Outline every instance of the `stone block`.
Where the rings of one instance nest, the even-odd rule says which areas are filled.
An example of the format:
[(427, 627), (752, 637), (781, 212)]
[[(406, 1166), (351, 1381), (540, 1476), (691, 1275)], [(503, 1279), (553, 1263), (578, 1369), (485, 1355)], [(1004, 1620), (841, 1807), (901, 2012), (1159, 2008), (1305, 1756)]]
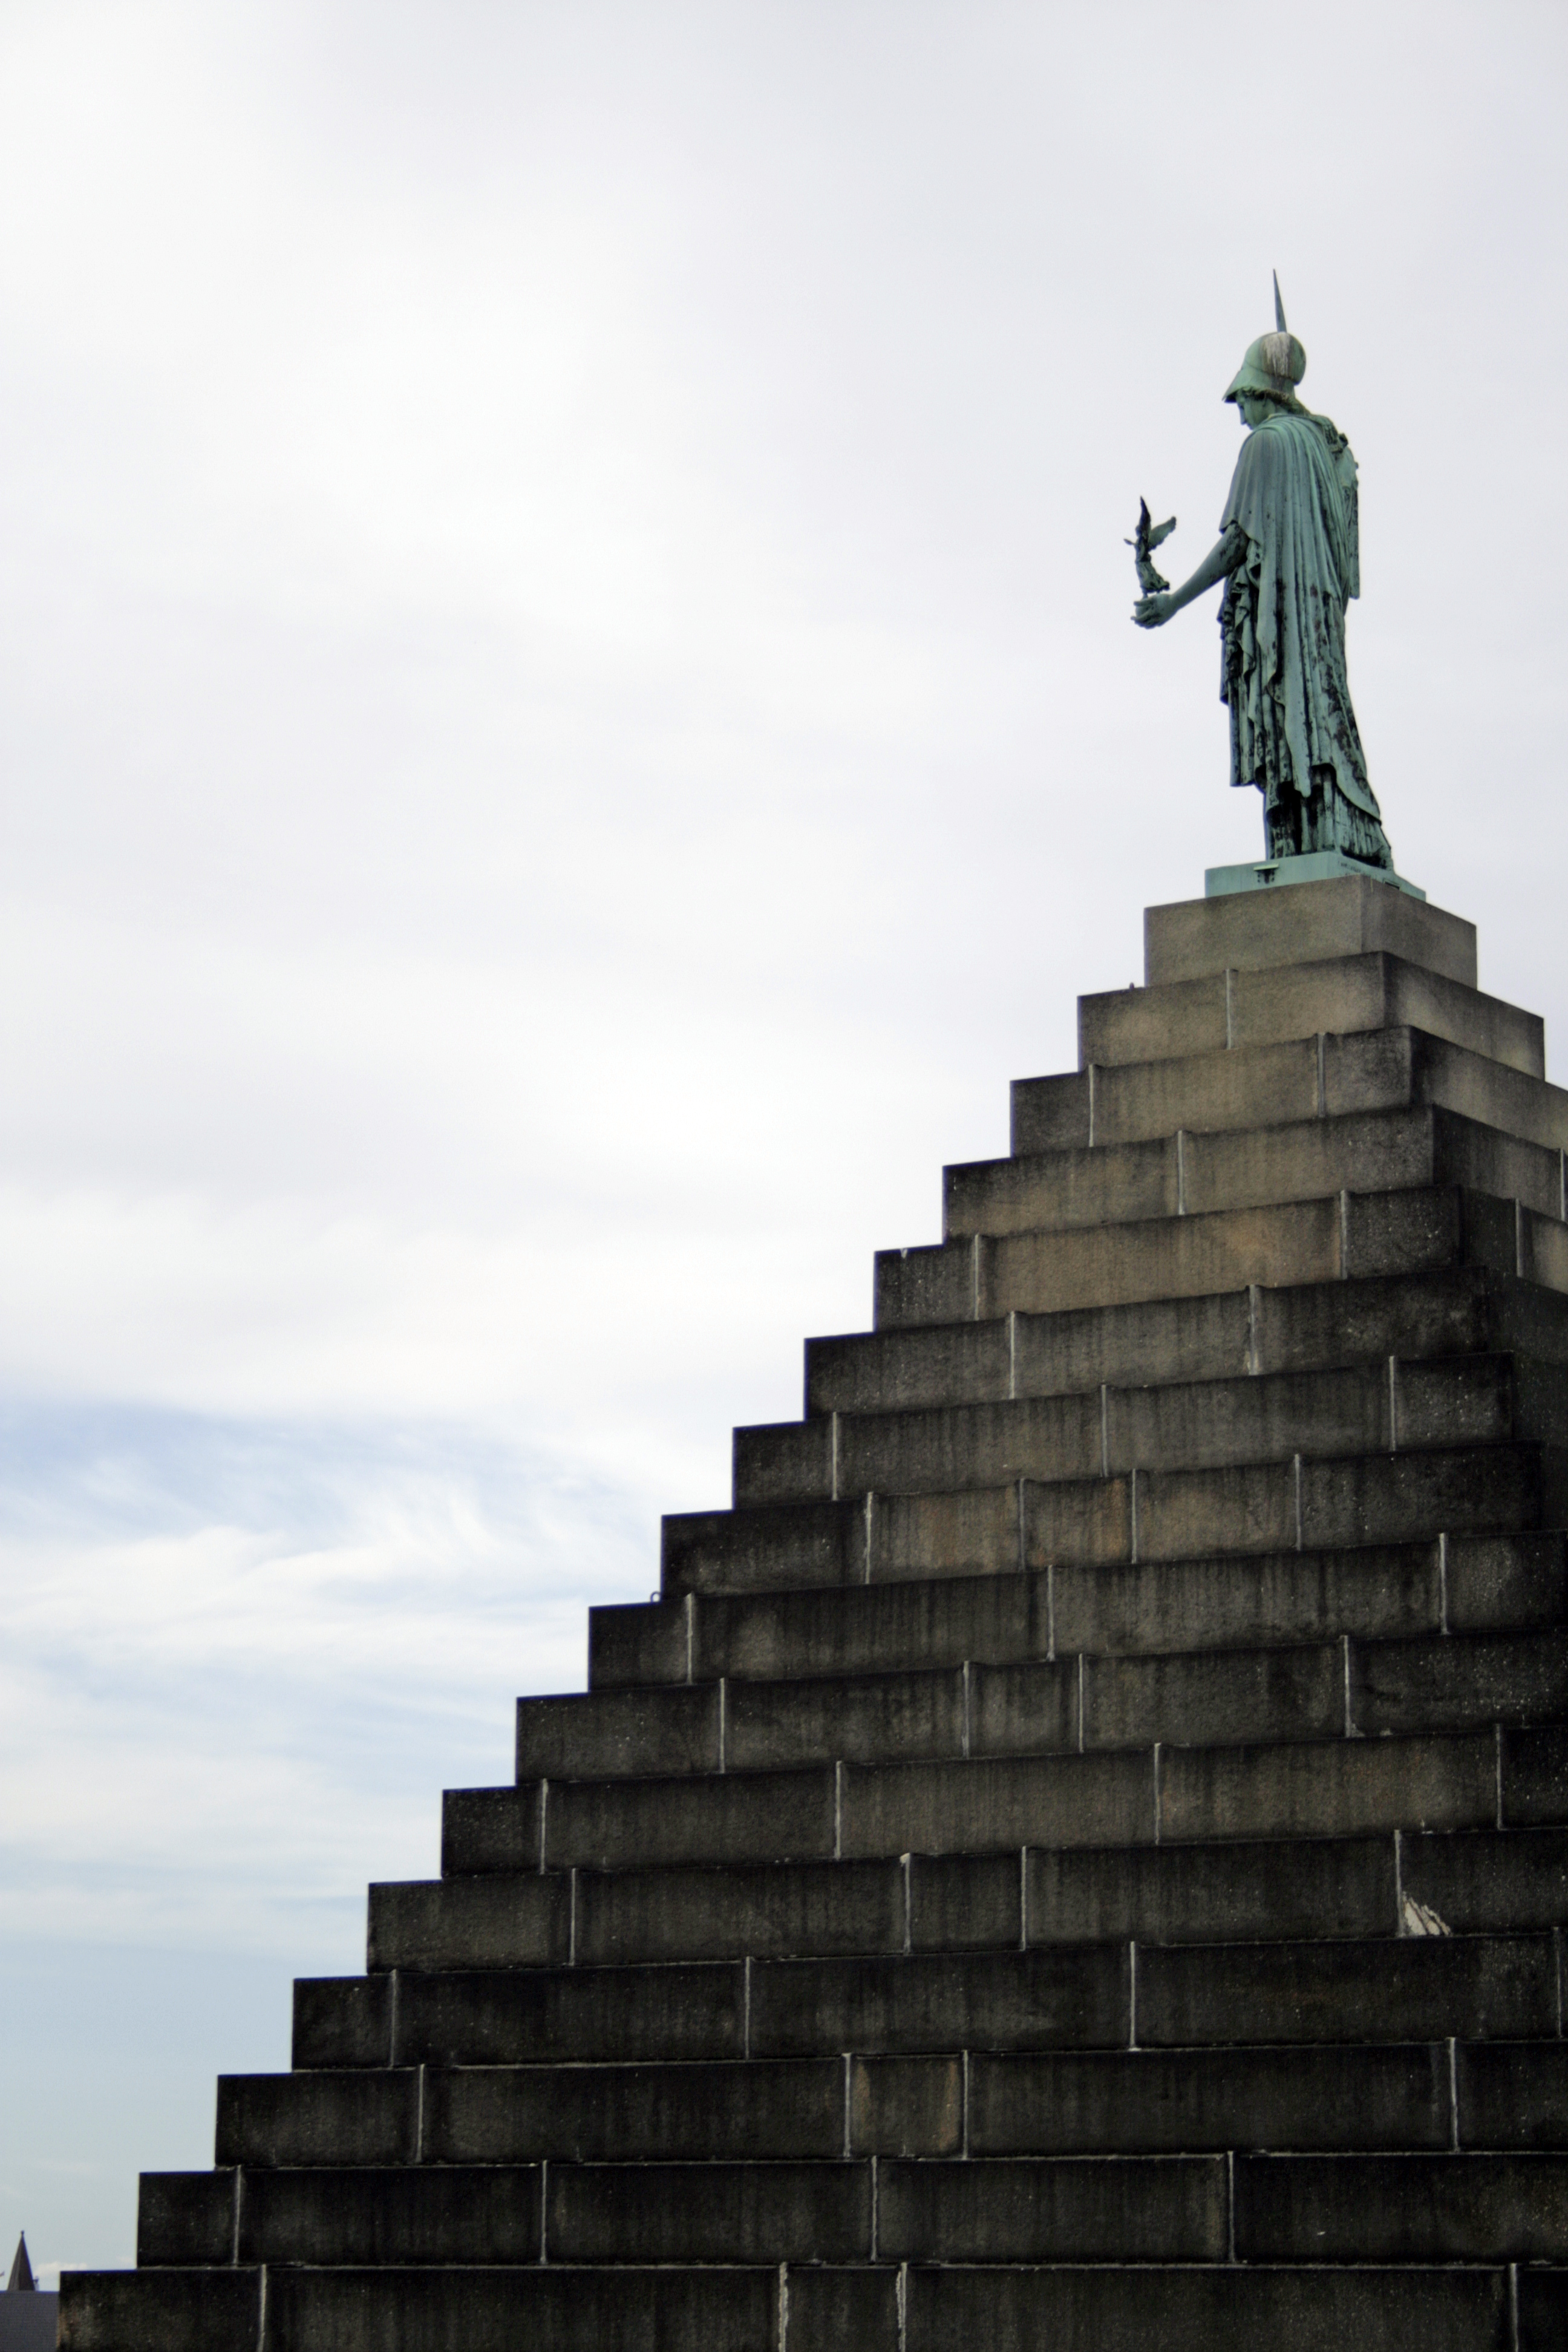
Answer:
[(698, 1869), (666, 1868), (578, 1874), (575, 1958), (585, 1965), (711, 1958), (901, 1950), (906, 1932), (905, 1872), (897, 1859), (851, 1863), (797, 1864)]
[(257, 2352), (260, 2310), (260, 2273), (257, 2269), (226, 2269), (61, 2273), (57, 2341), (69, 2352)]
[(830, 1766), (814, 1769), (618, 1782), (570, 1781), (551, 1784), (545, 1830), (547, 1861), (553, 1869), (575, 1866), (601, 1869), (668, 1862), (691, 1864), (833, 1858), (837, 1845), (836, 1772)]
[(300, 2168), (247, 2171), (239, 2227), (240, 2258), (274, 2265), (405, 2265), (419, 2263), (483, 2265), (537, 2262), (541, 2250), (541, 2168), (495, 2165), (474, 2168), (424, 2163), (395, 2170), (328, 2172)]
[(1038, 1571), (1066, 1566), (1092, 1566), (1129, 1560), (1138, 1556), (1133, 1520), (1133, 1479), (1122, 1477), (1024, 1484), (1021, 1489), (1022, 1546), (1021, 1567)]
[[(873, 1322), (878, 1331), (892, 1328), (948, 1326), (1005, 1313), (1016, 1300), (995, 1305), (984, 1244), (978, 1238), (961, 1244), (949, 1243), (877, 1251), (873, 1262)], [(1076, 1297), (1042, 1304), (1088, 1304), (1089, 1298)]]
[(901, 2352), (900, 2280), (891, 2267), (822, 2269), (805, 2265), (788, 2267), (780, 2284), (780, 2352), (828, 2352), (828, 2347), (843, 2347), (849, 2352)]
[[(1173, 1137), (1100, 1148), (1058, 1149), (1031, 1155), (948, 1165), (943, 1171), (943, 1239), (950, 1243), (1038, 1232), (1088, 1229), (1173, 1218), (1183, 1213), (1177, 1148)], [(1273, 1198), (1309, 1198), (1306, 1186)], [(1204, 1208), (1251, 1204), (1205, 1201)], [(1322, 1193), (1337, 1187), (1321, 1183), (1310, 1189)]]
[[(1106, 1472), (1190, 1468), (1381, 1448), (1390, 1444), (1390, 1377), (1385, 1363), (1102, 1391), (1102, 1456)], [(1511, 1434), (1508, 1359), (1486, 1358), (1478, 1360), (1492, 1367), (1492, 1421), (1478, 1433), (1486, 1441)], [(1463, 1378), (1451, 1362), (1416, 1368), (1430, 1376), (1440, 1402)], [(1424, 1443), (1416, 1407), (1412, 1407), (1405, 1444)], [(1086, 1475), (1065, 1466), (1057, 1475)], [(1030, 1466), (1022, 1475), (1042, 1475)]]
[(1228, 2232), (1228, 2191), (1224, 2158), (1131, 2158), (1115, 2160), (974, 2161), (961, 2163), (886, 2161), (879, 2168), (878, 2251), (889, 2259), (921, 2262), (1129, 2261), (1141, 2262), (1216, 2261), (1225, 2257)]
[(1568, 1727), (1560, 1725), (1525, 1730), (1502, 1729), (1499, 1739), (1500, 1825), (1526, 1826), (1568, 1822)]
[(732, 1433), (731, 1494), (736, 1507), (764, 1507), (776, 1502), (793, 1502), (810, 1497), (830, 1499), (857, 1491), (854, 1477), (839, 1475), (837, 1432), (831, 1419), (819, 1418), (737, 1428)]
[(1536, 1723), (1568, 1713), (1568, 1631), (1542, 1629), (1527, 1633), (1465, 1633), (1405, 1642), (1354, 1644), (1350, 1658), (1350, 1720), (1359, 1736), (1467, 1728), (1488, 1722)]
[(1188, 1745), (1331, 1738), (1342, 1735), (1345, 1717), (1344, 1661), (1340, 1644), (1318, 1644), (1113, 1657), (1084, 1657), (1081, 1669), (1082, 1742), (1086, 1748), (1144, 1746), (1153, 1740)]
[(985, 1574), (819, 1591), (704, 1597), (696, 1605), (694, 1647), (697, 1674), (752, 1679), (958, 1664), (967, 1659), (1044, 1658), (1050, 1644), (1050, 1596), (1044, 1576)]
[(978, 1759), (843, 1769), (839, 1836), (844, 1855), (929, 1852), (970, 1852), (1037, 1843), (1089, 1845), (1152, 1839), (1154, 1832), (1154, 1777), (1148, 1751)]
[(418, 2078), (407, 2066), (378, 2072), (322, 2070), (298, 2074), (218, 2077), (216, 2162), (220, 2166), (381, 2166), (414, 2163), (417, 2155)]
[[(1479, 1353), (1513, 1344), (1511, 1322), (1504, 1303), (1518, 1288), (1485, 1269), (1456, 1265), (1427, 1272), (1283, 1288), (1257, 1287), (1249, 1296), (1248, 1370), (1268, 1373), (1311, 1371), (1346, 1365), (1384, 1363), (1390, 1355), (1404, 1359), (1445, 1358)], [(1568, 1353), (1568, 1311), (1561, 1310), (1563, 1349)]]
[(1158, 1758), (1161, 1840), (1352, 1836), (1397, 1829), (1492, 1827), (1497, 1816), (1497, 1757), (1490, 1733), (1221, 1748), (1169, 1748)]
[(1482, 1937), (1138, 1948), (1136, 2037), (1140, 2046), (1165, 2047), (1254, 2042), (1425, 2042), (1453, 2035), (1468, 2040), (1541, 2038), (1557, 2032), (1556, 1955), (1551, 1937)]
[(1302, 1547), (1409, 1541), (1442, 1529), (1455, 1536), (1531, 1529), (1555, 1522), (1562, 1485), (1561, 1456), (1533, 1444), (1490, 1444), (1328, 1461), (1302, 1461), (1300, 1477)]
[(387, 1975), (294, 1980), (291, 2065), (296, 2069), (321, 2067), (384, 2066), (389, 2063), (391, 2044), (391, 1986)]
[(446, 1790), (442, 1796), (441, 1866), (444, 1874), (501, 1872), (516, 1874), (541, 1871), (544, 1857), (544, 1815), (547, 1801), (546, 1783), (537, 1780), (519, 1786)]
[(746, 2048), (745, 1970), (740, 1964), (674, 1964), (661, 1967), (580, 1967), (408, 1976), (400, 1979), (395, 2054), (402, 2065), (501, 2065), (529, 2063), (666, 2062), (742, 2057)]
[(974, 1758), (1016, 1756), (1060, 1751), (1081, 1747), (1079, 1717), (1079, 1677), (1077, 1661), (973, 1665), (969, 1672), (967, 1753)]
[(1513, 2352), (1557, 2352), (1568, 2339), (1568, 2271), (1526, 2268), (1514, 2274)]
[(1557, 1624), (1568, 1614), (1568, 1539), (1558, 1530), (1540, 1534), (1487, 1538), (1448, 1537), (1443, 1555), (1443, 1622), (1452, 1631)]
[(1436, 1920), (1444, 1931), (1459, 1934), (1486, 1930), (1516, 1931), (1557, 1927), (1568, 1915), (1568, 1833), (1559, 1828), (1402, 1835), (1400, 1844), (1401, 1897), (1418, 1906), (1427, 1920)]
[(1127, 2154), (1282, 2147), (1307, 2149), (1447, 2148), (1450, 2143), (1448, 2052), (1442, 2042), (1352, 2049), (1326, 2045), (995, 2055), (975, 2053), (969, 2061), (968, 2149), (972, 2156), (1074, 2153)]
[(1205, 1943), (1303, 1937), (1368, 1937), (1397, 1932), (1396, 1874), (1393, 1839), (1385, 1838), (1293, 1839), (1289, 1842), (1030, 1851), (1027, 1855), (1026, 1932), (1030, 1945), (1130, 1938), (1141, 1944)]
[(139, 2267), (223, 2266), (235, 2260), (237, 2171), (227, 2168), (198, 2173), (142, 2173), (139, 2184), (136, 2262)]
[(1247, 1371), (1252, 1317), (1249, 1294), (1243, 1288), (1193, 1297), (1136, 1300), (1123, 1305), (1040, 1315), (1018, 1314), (1014, 1319), (1015, 1392), (1021, 1397), (1158, 1381), (1221, 1379)]
[(689, 1670), (689, 1618), (684, 1598), (674, 1601), (592, 1606), (588, 1612), (588, 1683), (593, 1690), (685, 1682)]
[[(837, 2055), (800, 2061), (634, 2065), (562, 2065), (428, 2070), (423, 2137), (426, 2161), (437, 2166), (514, 2166), (547, 2158), (551, 2163), (709, 2161), (733, 2164), (767, 2159), (837, 2158), (845, 2150), (845, 2064)], [(493, 2259), (519, 2258), (498, 2251)]]
[(792, 1585), (828, 1585), (864, 1581), (866, 1559), (865, 1516), (860, 1503), (827, 1503), (734, 1513), (724, 1511), (666, 1515), (662, 1526), (662, 1591), (666, 1603), (689, 1592)]
[[(1411, 1090), (1416, 1098), (1520, 1139), (1560, 1151), (1568, 1146), (1568, 1094), (1540, 1076), (1512, 1068), (1484, 1055), (1415, 1029), (1405, 1028), (1383, 1033), (1377, 1043), (1386, 1064), (1404, 1063), (1409, 1071)], [(1371, 1068), (1373, 1040), (1356, 1042), (1363, 1048), (1359, 1057), (1347, 1040), (1325, 1055), (1327, 1114), (1358, 1106), (1358, 1095), (1370, 1099), (1381, 1083)]]
[(1020, 1569), (1017, 1492), (1011, 1486), (946, 1494), (875, 1496), (866, 1507), (868, 1581), (879, 1579), (909, 1579), (934, 1575), (1007, 1572)]
[[(745, 2352), (772, 2351), (779, 2298), (778, 2270), (738, 2265), (579, 2268), (554, 2263), (521, 2268), (279, 2269), (268, 2273), (268, 2352), (516, 2352), (521, 2344), (541, 2352)], [(255, 2352), (255, 2336), (246, 2340), (245, 2352)]]
[(1509, 2352), (1509, 2284), (1506, 2271), (1197, 2266), (911, 2267), (907, 2283), (906, 2352), (1053, 2352), (1058, 2346), (1102, 2352), (1208, 2352), (1225, 2345), (1269, 2347), (1269, 2352)]
[(1344, 2262), (1563, 2262), (1568, 2256), (1568, 2160), (1546, 2155), (1454, 2154), (1440, 2156), (1394, 2153), (1376, 2157), (1244, 2157), (1236, 2164), (1236, 2250), (1240, 2260)]
[[(1293, 1550), (1186, 1560), (1056, 1566), (1050, 1580), (1055, 1642), (1064, 1651), (1127, 1656), (1203, 1645), (1226, 1649), (1250, 1643), (1311, 1643), (1350, 1633), (1372, 1635), (1437, 1631), (1443, 1622), (1443, 1573), (1438, 1544), (1430, 1542), (1297, 1552)], [(1520, 1580), (1507, 1576), (1499, 1542), (1496, 1575), (1487, 1590), (1499, 1608), (1511, 1604)], [(1449, 1543), (1450, 1570), (1457, 1545)]]
[(721, 1767), (719, 1694), (711, 1688), (689, 1687), (520, 1698), (517, 1709), (516, 1768), (519, 1782), (565, 1777), (613, 1778), (648, 1773), (716, 1770)]
[(564, 1877), (499, 1872), (480, 1876), (373, 1885), (370, 1891), (369, 1966), (372, 1970), (549, 1965), (569, 1958), (571, 1934), (571, 1889)]
[(1568, 2150), (1568, 2042), (1551, 2041), (1457, 2044), (1454, 2053), (1458, 2145), (1469, 2149)]
[(1229, 971), (1252, 971), (1371, 953), (1387, 953), (1473, 990), (1477, 983), (1475, 926), (1380, 882), (1346, 877), (1297, 886), (1287, 891), (1260, 890), (1152, 907), (1145, 911), (1145, 981), (1150, 987)]
[(871, 2251), (872, 2188), (869, 2165), (841, 2162), (832, 2164), (627, 2165), (551, 2165), (546, 2193), (549, 2259), (564, 2263), (826, 2263), (864, 2261)]
[(806, 1339), (805, 1409), (807, 1414), (906, 1410), (955, 1401), (980, 1402), (1005, 1400), (1014, 1393), (1013, 1347), (1004, 1323), (963, 1321), (890, 1335), (858, 1333)]
[(958, 1757), (964, 1752), (966, 1713), (965, 1677), (962, 1667), (922, 1672), (727, 1685), (725, 1754), (730, 1770), (765, 1769), (835, 1758), (864, 1761), (903, 1757)]
[(1016, 1949), (1023, 1944), (1022, 1877), (1021, 1857), (1009, 1851), (990, 1853), (938, 1855), (912, 1853), (907, 1858), (910, 1948), (915, 1950), (951, 1952), (984, 1949)]
[(952, 2158), (966, 2155), (966, 2061), (963, 2053), (918, 2056), (855, 2057), (850, 2061), (849, 2145), (854, 2154), (900, 2158)]
[(968, 2048), (1014, 2049), (1125, 2046), (1129, 2033), (1129, 1967), (1125, 1947), (1101, 1946), (999, 1953), (915, 1954), (904, 1958), (758, 1963), (752, 1969), (751, 2046), (753, 2056), (811, 2055), (828, 2049), (861, 2053), (948, 2052)]

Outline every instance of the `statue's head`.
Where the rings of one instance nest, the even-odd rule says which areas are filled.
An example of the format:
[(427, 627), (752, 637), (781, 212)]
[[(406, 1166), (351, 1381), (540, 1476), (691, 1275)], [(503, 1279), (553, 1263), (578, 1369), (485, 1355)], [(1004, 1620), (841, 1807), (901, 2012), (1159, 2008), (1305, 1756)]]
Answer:
[(1288, 331), (1276, 274), (1274, 284), (1277, 329), (1254, 341), (1223, 398), (1235, 403), (1242, 394), (1272, 402), (1285, 407), (1299, 408), (1295, 388), (1303, 379), (1307, 364), (1304, 346)]

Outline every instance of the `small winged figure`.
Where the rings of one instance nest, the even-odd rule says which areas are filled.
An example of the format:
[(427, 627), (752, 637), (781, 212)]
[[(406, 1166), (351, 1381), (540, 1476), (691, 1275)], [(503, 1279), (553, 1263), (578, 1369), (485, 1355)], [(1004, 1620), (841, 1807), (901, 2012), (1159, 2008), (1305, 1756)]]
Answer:
[(1133, 547), (1138, 577), (1142, 593), (1146, 596), (1168, 591), (1169, 583), (1152, 562), (1152, 552), (1175, 530), (1177, 519), (1173, 516), (1159, 525), (1152, 525), (1147, 501), (1141, 499), (1139, 519), (1135, 537), (1123, 542)]

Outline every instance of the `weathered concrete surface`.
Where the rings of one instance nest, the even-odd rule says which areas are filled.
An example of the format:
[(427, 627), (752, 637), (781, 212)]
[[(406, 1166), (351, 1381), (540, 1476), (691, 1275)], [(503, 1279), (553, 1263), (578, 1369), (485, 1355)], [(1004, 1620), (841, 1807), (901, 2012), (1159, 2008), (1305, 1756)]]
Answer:
[(137, 2273), (66, 2280), (60, 2341), (105, 2352), (1543, 2352), (1568, 2340), (1568, 2045), (1562, 2037), (1568, 1881), (1568, 1130), (1535, 1019), (1476, 993), (1469, 927), (1379, 886), (1348, 881), (1151, 911), (1152, 988), (1082, 1003), (1083, 1072), (1016, 1088), (1018, 1154), (949, 1173), (949, 1242), (879, 1260), (876, 1329), (809, 1343), (805, 1420), (736, 1433), (736, 1507), (666, 1520), (661, 1600), (591, 1612), (589, 1691), (520, 1702), (515, 1785), (447, 1792), (440, 1880), (372, 1889), (366, 1975), (297, 1985), (292, 2071), (220, 2083), (215, 2170), (143, 2180)]

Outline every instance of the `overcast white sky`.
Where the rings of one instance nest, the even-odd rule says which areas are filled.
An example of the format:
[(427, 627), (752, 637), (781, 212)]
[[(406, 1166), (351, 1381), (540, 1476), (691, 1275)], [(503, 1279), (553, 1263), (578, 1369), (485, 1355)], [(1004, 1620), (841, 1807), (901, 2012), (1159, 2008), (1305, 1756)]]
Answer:
[(213, 2073), (285, 2063), (289, 1977), (362, 1966), (364, 1882), (435, 1870), (440, 1787), (507, 1777), (512, 1695), (581, 1683), (586, 1602), (653, 1589), (658, 1511), (726, 1500), (730, 1425), (798, 1412), (802, 1335), (866, 1324), (873, 1247), (935, 1237), (941, 1162), (1005, 1150), (1007, 1079), (1074, 1062), (1074, 995), (1140, 977), (1141, 912), (1261, 844), (1257, 795), (1228, 793), (1211, 599), (1152, 639), (1129, 626), (1137, 498), (1177, 514), (1176, 578), (1211, 542), (1239, 436), (1220, 395), (1280, 281), (1310, 360), (1305, 394), (1350, 432), (1363, 468), (1363, 600), (1351, 618), (1352, 678), (1400, 869), (1481, 927), (1482, 985), (1563, 1021), (1564, 16), (1560, 5), (1072, 6), (1000, 0), (0, 0), (0, 719), (5, 789), (0, 1335), (6, 1554), (0, 1637), (0, 2242), (24, 2223), (42, 2265), (131, 2259), (136, 2168), (210, 2162)]

